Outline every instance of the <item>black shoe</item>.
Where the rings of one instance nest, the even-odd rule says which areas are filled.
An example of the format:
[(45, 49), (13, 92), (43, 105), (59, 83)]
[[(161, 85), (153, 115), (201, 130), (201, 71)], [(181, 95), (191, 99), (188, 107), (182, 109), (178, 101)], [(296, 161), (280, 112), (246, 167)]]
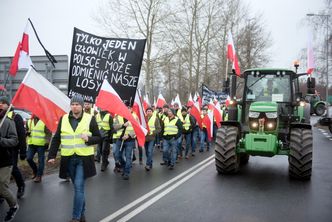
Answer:
[(145, 169), (146, 171), (150, 171), (151, 167), (147, 165), (146, 164)]
[(168, 168), (169, 170), (173, 170), (174, 168), (173, 164), (172, 166), (171, 164)]
[(94, 160), (96, 160), (94, 161), (100, 163), (101, 159), (101, 158), (96, 156)]
[(17, 195), (18, 200), (19, 199), (23, 197), (25, 192), (25, 186), (20, 186), (19, 188), (18, 186)]
[(129, 180), (129, 175), (124, 174), (123, 177), (122, 175), (123, 180)]
[(7, 214), (4, 220), (6, 222), (12, 221), (14, 218), (16, 214), (19, 209), (19, 205), (17, 204), (13, 207), (11, 207), (7, 213)]
[(159, 164), (164, 166), (165, 164), (165, 166), (169, 164), (168, 163), (164, 161), (165, 162), (162, 162)]
[(195, 153), (192, 153), (191, 156), (195, 156)]
[(101, 170), (103, 173), (106, 169), (108, 165), (108, 163), (102, 163), (101, 166)]
[(199, 150), (200, 153), (204, 152), (202, 151), (204, 150)]

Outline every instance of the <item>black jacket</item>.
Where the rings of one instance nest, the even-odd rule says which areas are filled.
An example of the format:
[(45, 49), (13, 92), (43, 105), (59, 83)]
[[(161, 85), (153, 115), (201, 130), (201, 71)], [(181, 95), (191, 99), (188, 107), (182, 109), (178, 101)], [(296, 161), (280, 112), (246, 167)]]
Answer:
[[(48, 156), (48, 160), (51, 159), (55, 159), (58, 150), (61, 142), (61, 127), (62, 117), (61, 117), (55, 134), (52, 139)], [(84, 172), (84, 178), (92, 177), (92, 176), (96, 175), (96, 171), (94, 159), (94, 155), (89, 155), (91, 156), (80, 156), (83, 162)], [(97, 123), (95, 117), (93, 116), (90, 123), (89, 128), (89, 130), (92, 134), (91, 138), (90, 136), (87, 143), (86, 141), (87, 146), (88, 145), (92, 145), (100, 143), (101, 139), (101, 137)], [(68, 177), (67, 172), (68, 161), (71, 156), (61, 156), (60, 168), (59, 177), (64, 179)], [(73, 116), (71, 111), (69, 114), (69, 121), (74, 131), (75, 131), (78, 125), (82, 118), (76, 119)]]
[(14, 147), (15, 151), (19, 152), (21, 159), (25, 159), (26, 157), (26, 150), (27, 146), (26, 139), (25, 125), (23, 119), (19, 114), (15, 114), (15, 112), (14, 110), (13, 120), (15, 124), (18, 139), (18, 143), (17, 146)]
[(12, 164), (12, 151), (14, 148), (18, 143), (18, 139), (16, 131), (14, 122), (8, 118), (4, 116), (5, 112), (0, 113), (0, 123), (4, 117), (5, 118), (6, 118), (3, 123), (3, 124), (0, 129), (0, 168), (2, 167), (11, 166)]

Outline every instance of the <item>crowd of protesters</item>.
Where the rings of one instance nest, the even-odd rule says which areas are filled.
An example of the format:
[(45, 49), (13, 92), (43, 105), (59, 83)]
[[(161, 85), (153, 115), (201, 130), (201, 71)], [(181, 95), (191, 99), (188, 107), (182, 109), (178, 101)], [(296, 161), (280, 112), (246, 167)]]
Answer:
[[(45, 165), (45, 151), (49, 148), (47, 163), (54, 163), (59, 149), (61, 157), (59, 177), (65, 179), (71, 179), (74, 189), (72, 222), (85, 221), (85, 179), (96, 175), (96, 169), (95, 162), (101, 163), (100, 169), (102, 172), (107, 170), (110, 163), (109, 156), (111, 152), (114, 160), (114, 166), (113, 171), (117, 174), (121, 174), (124, 181), (129, 179), (132, 166), (132, 162), (136, 160), (135, 153), (138, 149), (139, 157), (139, 163), (144, 165), (145, 171), (151, 171), (154, 165), (153, 154), (155, 148), (162, 153), (162, 160), (159, 164), (171, 170), (175, 169), (179, 160), (193, 158), (196, 154), (196, 149), (199, 141), (199, 152), (209, 151), (211, 146), (207, 131), (207, 127), (201, 120), (210, 112), (208, 106), (202, 106), (199, 119), (191, 114), (191, 107), (184, 107), (180, 108), (178, 102), (170, 106), (166, 104), (161, 107), (148, 107), (145, 111), (145, 118), (148, 130), (146, 135), (144, 148), (138, 146), (134, 129), (131, 123), (119, 115), (114, 115), (104, 110), (96, 111), (90, 103), (84, 103), (82, 96), (76, 95), (71, 98), (71, 111), (60, 119), (57, 129), (51, 140), (51, 133), (40, 119), (34, 115), (24, 124), (22, 117), (14, 112), (7, 97), (0, 97), (0, 118), (2, 122), (0, 133), (0, 177), (0, 201), (8, 203), (9, 209), (4, 221), (12, 221), (19, 207), (16, 199), (23, 198), (25, 187), (24, 180), (17, 165), (18, 157), (22, 160), (26, 159), (32, 171), (32, 178), (35, 183), (41, 183)], [(10, 172), (17, 185), (17, 192), (16, 197), (12, 194), (8, 186), (10, 179)], [(135, 119), (139, 121), (137, 115), (132, 111), (130, 105), (126, 104)], [(33, 160), (36, 153), (38, 154), (38, 164)], [(143, 163), (143, 149), (145, 154), (145, 163)], [(215, 122), (213, 128), (217, 127)], [(221, 114), (225, 117), (225, 113)]]

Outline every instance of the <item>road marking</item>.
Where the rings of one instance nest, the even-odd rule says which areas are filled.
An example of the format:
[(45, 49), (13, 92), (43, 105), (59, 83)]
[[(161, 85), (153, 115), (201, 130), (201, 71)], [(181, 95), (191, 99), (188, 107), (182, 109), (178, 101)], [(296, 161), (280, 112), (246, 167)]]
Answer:
[(151, 199), (138, 207), (125, 216), (118, 220), (118, 222), (125, 222), (129, 220), (156, 202), (163, 197), (182, 184), (198, 173), (211, 164), (214, 163), (215, 160), (211, 160), (211, 161), (202, 166), (196, 170), (192, 172), (188, 175), (168, 188)]
[(122, 208), (121, 208), (112, 214), (106, 217), (99, 222), (108, 222), (119, 216), (131, 208), (148, 198), (166, 187), (187, 174), (191, 171), (195, 169), (209, 161), (210, 159), (214, 158), (214, 154), (194, 166), (185, 171), (172, 179), (157, 187), (148, 193), (140, 197), (134, 201), (130, 203)]

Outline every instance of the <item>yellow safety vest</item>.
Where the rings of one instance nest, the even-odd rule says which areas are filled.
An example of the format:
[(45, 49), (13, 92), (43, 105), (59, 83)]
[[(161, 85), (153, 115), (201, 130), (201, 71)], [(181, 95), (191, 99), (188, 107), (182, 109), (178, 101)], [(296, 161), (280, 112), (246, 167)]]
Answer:
[(33, 119), (29, 119), (27, 124), (28, 126), (28, 131), (30, 132), (30, 136), (28, 136), (28, 144), (31, 145), (43, 146), (47, 143), (45, 131), (45, 125), (42, 120), (38, 120), (36, 126)]
[(184, 121), (181, 110), (179, 108), (177, 111), (177, 116), (183, 123)]
[(176, 123), (178, 119), (177, 117), (176, 117), (170, 121), (168, 116), (164, 120), (164, 131), (163, 135), (165, 136), (170, 135), (177, 135), (178, 133), (178, 126), (177, 128)]
[[(117, 130), (116, 133), (113, 134), (113, 139), (119, 139), (122, 134), (123, 130), (122, 128), (121, 128)], [(120, 124), (124, 124), (124, 120), (123, 117), (122, 117), (118, 115), (113, 118), (117, 118), (117, 122)]]
[(106, 131), (110, 130), (109, 119), (110, 121), (110, 115), (108, 112), (103, 118), (102, 120), (101, 115), (99, 112), (96, 117), (96, 119), (99, 129), (105, 130)]
[(152, 135), (155, 130), (155, 122), (157, 118), (155, 114), (154, 113), (148, 121), (149, 131), (149, 135)]
[(14, 115), (13, 111), (9, 111), (11, 112), (8, 112), (7, 117), (12, 120), (13, 120), (13, 113)]
[(188, 114), (187, 114), (184, 120), (184, 122), (183, 126), (185, 130), (189, 130), (189, 129), (191, 125), (190, 119), (190, 115)]
[[(131, 123), (129, 121), (129, 125), (126, 127), (124, 135), (131, 135), (135, 134), (134, 128), (133, 127)], [(139, 119), (137, 115), (135, 114), (137, 113), (132, 113), (133, 116), (135, 120), (139, 122)]]
[(77, 127), (75, 131), (73, 131), (72, 127), (69, 121), (69, 115), (65, 114), (62, 119), (61, 126), (61, 156), (71, 156), (75, 154), (79, 155), (80, 156), (87, 156), (94, 155), (94, 148), (95, 147), (86, 145), (85, 142), (81, 137), (83, 133), (89, 135), (87, 136), (91, 136), (92, 134), (89, 130), (89, 128), (92, 117), (91, 115), (84, 113), (83, 114), (82, 118)]

